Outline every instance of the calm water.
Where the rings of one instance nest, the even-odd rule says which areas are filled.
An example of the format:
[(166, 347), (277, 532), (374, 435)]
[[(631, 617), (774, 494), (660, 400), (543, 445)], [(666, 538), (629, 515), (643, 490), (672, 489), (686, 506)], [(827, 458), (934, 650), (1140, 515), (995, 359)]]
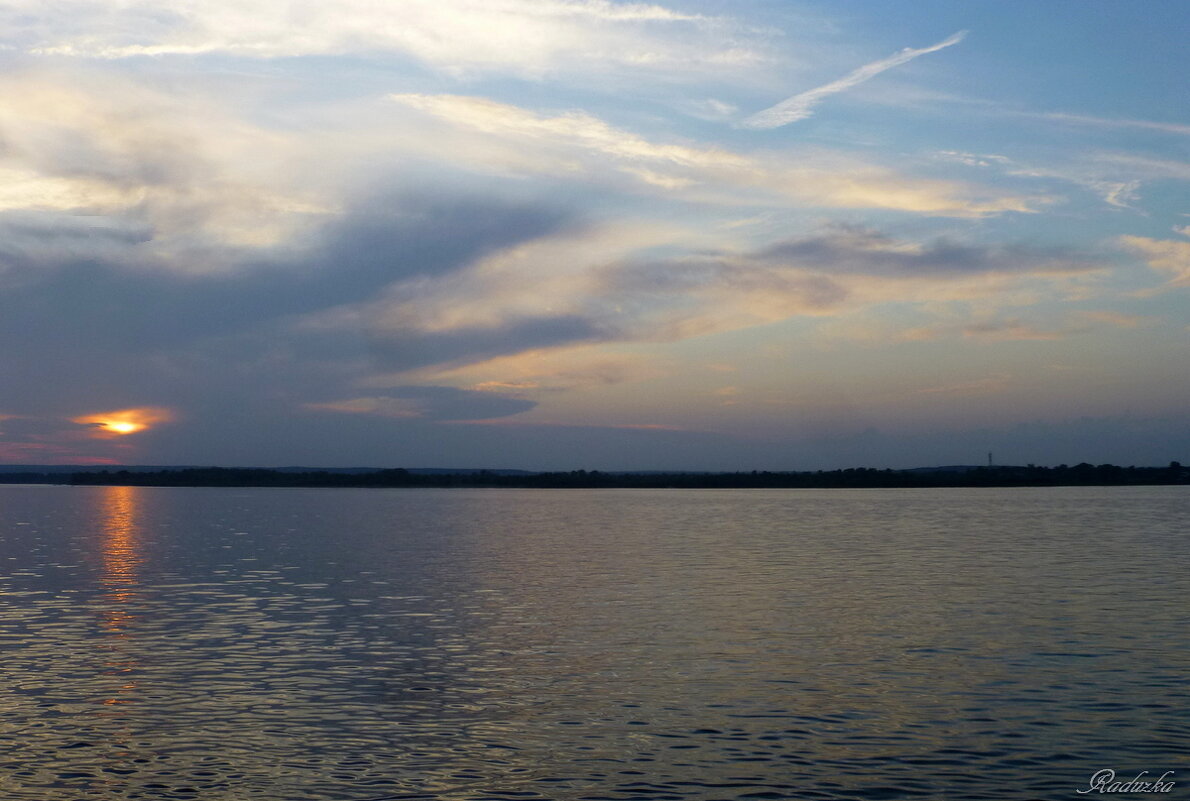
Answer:
[(5, 697), (0, 713), (0, 798), (52, 801), (98, 798), (305, 801), (404, 799), (767, 799), (796, 798), (1077, 799), (1095, 770), (1177, 772), (1176, 798), (1190, 789), (1190, 492), (1185, 488), (653, 491), (174, 489), (0, 486), (0, 638)]

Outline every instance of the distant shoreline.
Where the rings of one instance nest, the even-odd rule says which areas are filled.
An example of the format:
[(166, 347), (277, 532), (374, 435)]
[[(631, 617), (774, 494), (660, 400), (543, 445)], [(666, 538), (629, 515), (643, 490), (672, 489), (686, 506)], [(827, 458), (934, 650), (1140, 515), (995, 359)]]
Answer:
[(704, 473), (682, 472), (609, 472), (582, 470), (534, 473), (515, 471), (420, 472), (401, 468), (370, 471), (292, 470), (248, 468), (208, 468), (88, 470), (66, 473), (0, 468), (0, 484), (62, 484), (80, 486), (305, 487), (382, 488), (407, 487), (448, 488), (707, 488), (906, 488), (1190, 485), (1190, 470), (1176, 461), (1165, 467), (1122, 467), (1106, 464), (1060, 465), (1056, 467), (1018, 466), (919, 468), (908, 470), (853, 468), (828, 471), (760, 471)]

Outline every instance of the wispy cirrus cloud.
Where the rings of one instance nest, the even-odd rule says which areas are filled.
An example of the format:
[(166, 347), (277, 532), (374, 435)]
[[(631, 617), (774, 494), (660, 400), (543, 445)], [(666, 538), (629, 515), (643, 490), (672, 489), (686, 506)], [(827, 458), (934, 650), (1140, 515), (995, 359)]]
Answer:
[(1030, 163), (997, 154), (970, 153), (959, 151), (937, 151), (934, 158), (969, 166), (1000, 171), (1009, 176), (1028, 178), (1053, 179), (1073, 184), (1093, 192), (1109, 205), (1119, 208), (1133, 208), (1141, 198), (1141, 189), (1147, 183), (1157, 181), (1190, 181), (1190, 163), (1171, 159), (1156, 158), (1112, 151), (1102, 151), (1063, 153), (1044, 164)]
[(1091, 115), (1057, 112), (1034, 113), (1020, 112), (1022, 115), (1031, 116), (1056, 122), (1105, 128), (1127, 128), (1154, 131), (1185, 136), (1190, 134), (1190, 125), (1147, 120), (1120, 118), (1108, 118)]
[(963, 182), (918, 176), (839, 152), (819, 150), (746, 153), (694, 142), (664, 142), (617, 127), (583, 110), (548, 114), (485, 98), (447, 94), (393, 94), (388, 100), (421, 116), (409, 118), (403, 132), (408, 149), (477, 170), (517, 175), (543, 175), (569, 181), (582, 180), (636, 193), (645, 192), (683, 201), (736, 206), (809, 206), (886, 209), (943, 217), (985, 217), (1010, 212), (1030, 213), (1052, 201), (1048, 196), (1024, 195)]
[(767, 129), (779, 127), (812, 116), (813, 108), (829, 96), (845, 91), (890, 69), (906, 63), (923, 55), (935, 52), (959, 43), (965, 38), (967, 31), (960, 31), (933, 45), (919, 49), (905, 48), (893, 55), (862, 66), (841, 78), (819, 87), (797, 94), (769, 108), (751, 115), (740, 123), (741, 127), (756, 129)]
[(1069, 127), (1095, 128), (1103, 130), (1129, 129), (1163, 133), (1179, 136), (1190, 135), (1190, 125), (1160, 120), (1122, 117), (1107, 117), (1094, 114), (1027, 109), (990, 99), (930, 90), (917, 87), (901, 85), (891, 89), (865, 93), (864, 101), (883, 105), (918, 108), (940, 108), (954, 110), (956, 106), (964, 113), (1039, 121)]

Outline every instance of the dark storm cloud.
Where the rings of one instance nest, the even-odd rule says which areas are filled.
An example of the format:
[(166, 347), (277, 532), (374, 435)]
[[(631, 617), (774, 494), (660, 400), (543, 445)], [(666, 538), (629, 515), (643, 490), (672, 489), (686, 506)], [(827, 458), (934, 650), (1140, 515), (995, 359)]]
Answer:
[(923, 247), (899, 241), (879, 231), (856, 226), (836, 225), (817, 235), (780, 242), (756, 252), (753, 257), (764, 262), (839, 273), (941, 277), (993, 272), (1029, 273), (1034, 272), (1078, 272), (1098, 268), (1099, 264), (1085, 254), (1073, 250), (1058, 248), (1040, 248), (1012, 244), (995, 246), (967, 245), (941, 238)]

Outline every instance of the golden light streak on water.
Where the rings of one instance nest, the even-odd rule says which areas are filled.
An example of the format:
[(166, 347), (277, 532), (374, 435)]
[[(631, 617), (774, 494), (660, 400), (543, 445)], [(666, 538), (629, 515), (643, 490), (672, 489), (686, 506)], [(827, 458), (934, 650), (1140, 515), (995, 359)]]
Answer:
[[(109, 653), (103, 663), (103, 675), (114, 677), (136, 673), (140, 666), (138, 660), (130, 653), (131, 633), (140, 618), (136, 608), (141, 596), (140, 570), (144, 560), (140, 526), (138, 520), (142, 489), (126, 486), (104, 487), (100, 503), (99, 515), (101, 536), (100, 551), (102, 569), (98, 583), (104, 588), (99, 615), (100, 628), (111, 638), (104, 644)], [(130, 704), (139, 684), (128, 676), (117, 687), (111, 688), (102, 703), (105, 708)]]
[(106, 487), (103, 497), (101, 514), (103, 538), (101, 548), (103, 570), (99, 582), (106, 590), (104, 597), (109, 606), (101, 614), (103, 627), (110, 632), (126, 636), (126, 630), (133, 624), (135, 617), (128, 607), (138, 596), (138, 570), (143, 562), (136, 519), (138, 496), (138, 488), (121, 486)]

